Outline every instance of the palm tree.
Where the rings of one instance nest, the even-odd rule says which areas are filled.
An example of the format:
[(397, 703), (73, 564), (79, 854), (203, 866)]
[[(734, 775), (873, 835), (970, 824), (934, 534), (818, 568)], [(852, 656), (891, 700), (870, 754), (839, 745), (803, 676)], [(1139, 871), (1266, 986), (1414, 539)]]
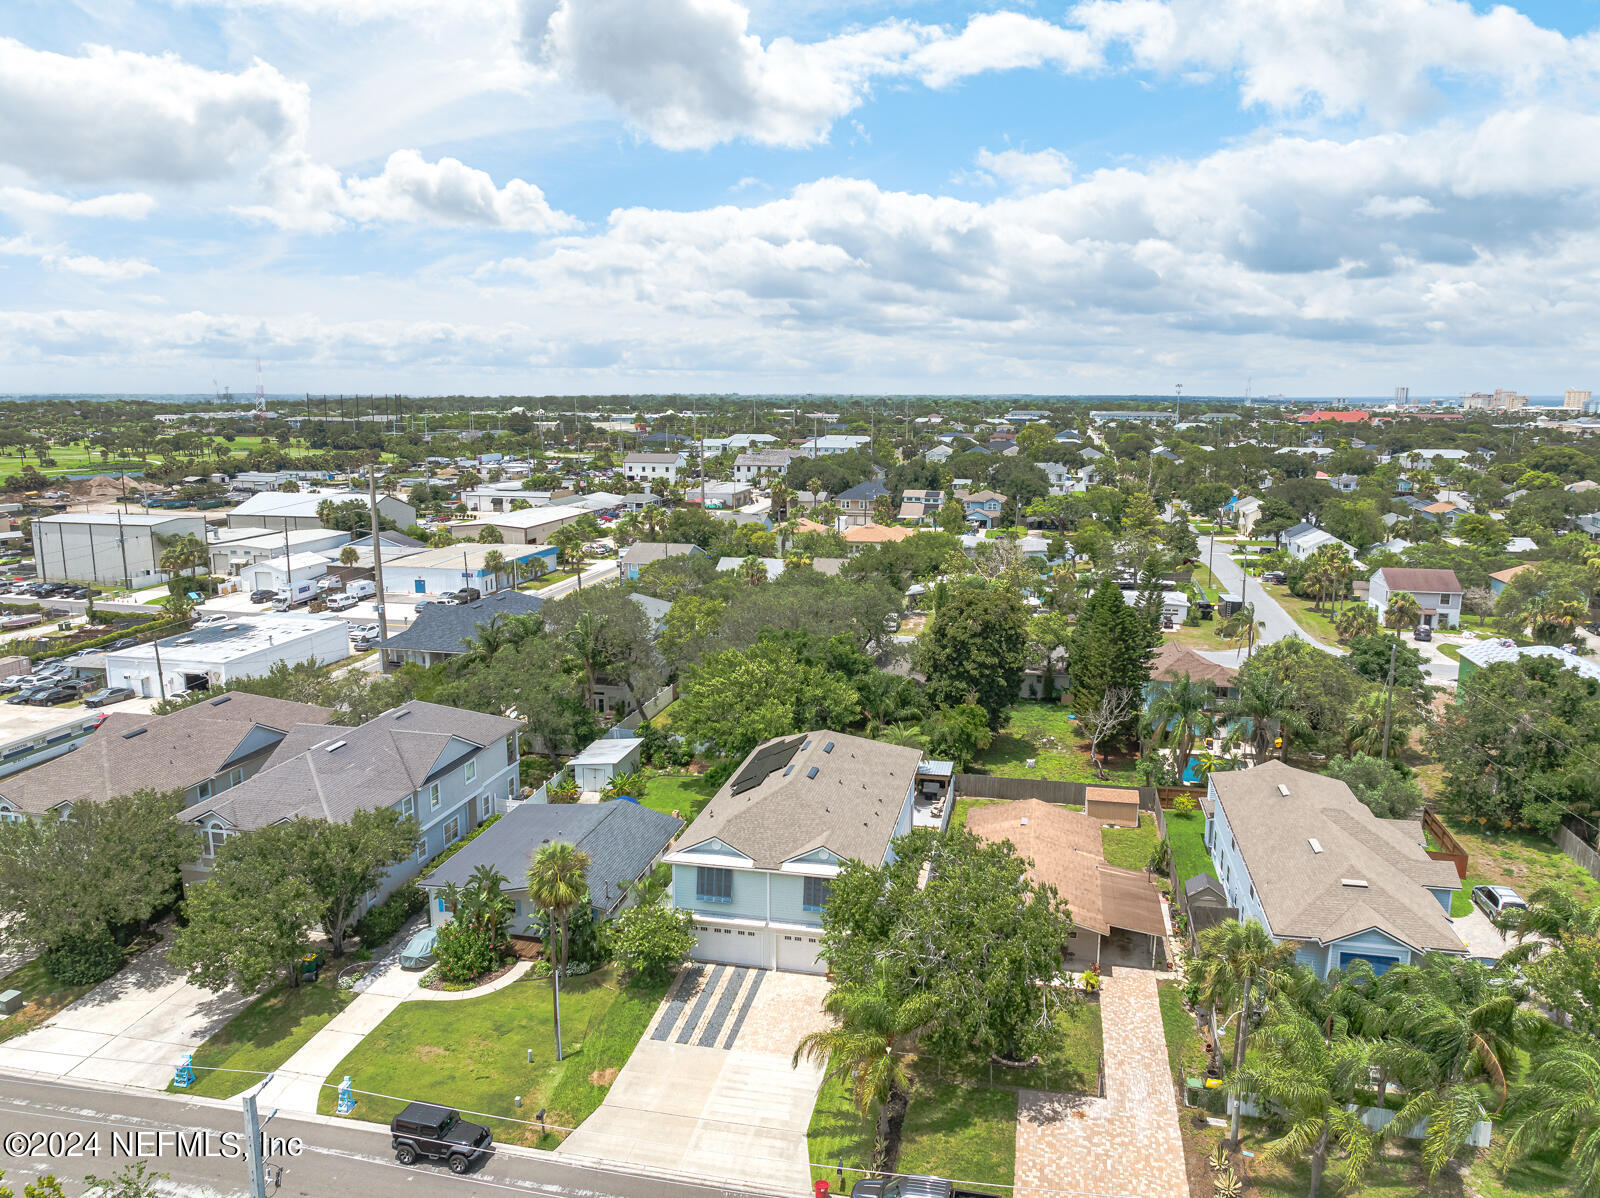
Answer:
[(759, 586), (769, 581), (766, 566), (759, 557), (752, 554), (742, 559), (737, 571), (737, 576), (745, 585), (753, 587)]
[(568, 922), (572, 911), (581, 903), (590, 901), (586, 873), (590, 865), (590, 857), (570, 843), (558, 841), (544, 844), (533, 855), (527, 872), (527, 889), (534, 904), (547, 913), (551, 932), (559, 931), (556, 945), (546, 945), (546, 956), (552, 960), (552, 987), (557, 1059), (562, 1060), (559, 997), (559, 977), (566, 963)]
[(1542, 887), (1532, 892), (1525, 908), (1507, 908), (1496, 922), (1504, 930), (1514, 932), (1519, 947), (1531, 936), (1558, 947), (1563, 946), (1569, 937), (1580, 936), (1591, 938), (1600, 937), (1600, 902), (1584, 902), (1568, 890), (1552, 887)]
[(1244, 644), (1247, 650), (1246, 659), (1250, 657), (1257, 634), (1266, 632), (1265, 622), (1257, 620), (1254, 605), (1246, 602), (1231, 616), (1227, 617), (1217, 629), (1217, 635), (1227, 640), (1230, 646), (1236, 648)]
[(927, 738), (916, 724), (904, 722), (881, 725), (872, 736), (883, 743), (912, 748), (927, 749)]
[(1354, 1191), (1374, 1158), (1379, 1137), (1362, 1124), (1359, 1109), (1352, 1109), (1369, 1074), (1369, 1047), (1361, 1040), (1351, 1037), (1338, 1020), (1329, 1033), (1299, 1010), (1287, 1007), (1274, 1013), (1261, 1030), (1265, 1047), (1260, 1064), (1236, 1071), (1229, 1088), (1234, 1100), (1234, 1123), (1237, 1128), (1238, 1099), (1250, 1093), (1272, 1104), (1289, 1124), (1285, 1134), (1262, 1149), (1262, 1157), (1310, 1156), (1311, 1173), (1309, 1198), (1318, 1198), (1330, 1148), (1337, 1145), (1347, 1157), (1342, 1189)]
[(1186, 672), (1180, 680), (1164, 685), (1152, 698), (1146, 710), (1146, 725), (1157, 744), (1175, 744), (1173, 756), (1180, 780), (1186, 777), (1194, 743), (1197, 737), (1209, 737), (1216, 724), (1207, 709), (1215, 699), (1215, 689), (1209, 682), (1192, 680)]
[(1408, 592), (1396, 592), (1390, 595), (1384, 614), (1384, 624), (1395, 631), (1397, 642), (1400, 629), (1417, 626), (1421, 618), (1420, 605), (1414, 596)]
[(198, 566), (208, 556), (205, 544), (191, 532), (161, 540), (162, 552), (159, 565), (164, 572), (176, 576)]
[(1503, 1166), (1536, 1151), (1550, 1151), (1572, 1164), (1564, 1172), (1581, 1198), (1600, 1198), (1600, 1054), (1592, 1044), (1574, 1043), (1556, 1048), (1536, 1065), (1511, 1108), (1512, 1124), (1500, 1154)]
[(594, 701), (598, 674), (612, 663), (612, 654), (607, 620), (590, 609), (579, 613), (572, 625), (560, 638), (571, 662), (581, 668), (585, 679), (585, 702), (592, 705)]
[(484, 556), (484, 568), (490, 572), (493, 583), (493, 590), (498, 591), (501, 585), (500, 576), (506, 565), (504, 555), (497, 549), (491, 549)]
[(823, 1005), (836, 1022), (834, 1027), (804, 1035), (793, 1053), (792, 1063), (797, 1066), (801, 1059), (830, 1063), (825, 1079), (850, 1078), (852, 1103), (863, 1116), (876, 1106), (878, 1110), (874, 1158), (878, 1164), (887, 1145), (889, 1120), (893, 1106), (910, 1093), (911, 1081), (901, 1045), (940, 1015), (938, 1000), (928, 992), (902, 997), (881, 973), (869, 986), (839, 986), (830, 991)]
[(1275, 728), (1281, 734), (1305, 734), (1309, 729), (1306, 719), (1292, 706), (1297, 696), (1292, 684), (1274, 676), (1242, 670), (1238, 677), (1238, 696), (1222, 704), (1221, 713), (1226, 720), (1243, 720), (1250, 728), (1250, 739), (1258, 762), (1264, 759), (1273, 746)]
[[(1200, 965), (1203, 989), (1214, 996), (1212, 1006), (1238, 1004), (1234, 1051), (1233, 1073), (1242, 1071), (1252, 1010), (1282, 984), (1295, 952), (1295, 942), (1275, 942), (1262, 924), (1253, 920), (1242, 922), (1232, 919), (1206, 929), (1200, 936)], [(1230, 1118), (1229, 1139), (1236, 1145), (1239, 1141), (1240, 1105), (1233, 1103)]]
[(359, 559), (359, 552), (352, 546), (348, 545), (341, 549), (339, 556), (340, 565), (349, 566), (355, 565)]
[(862, 713), (866, 719), (868, 735), (874, 735), (886, 725), (897, 724), (920, 719), (927, 707), (917, 686), (909, 678), (882, 671), (875, 671), (858, 680), (857, 689)]

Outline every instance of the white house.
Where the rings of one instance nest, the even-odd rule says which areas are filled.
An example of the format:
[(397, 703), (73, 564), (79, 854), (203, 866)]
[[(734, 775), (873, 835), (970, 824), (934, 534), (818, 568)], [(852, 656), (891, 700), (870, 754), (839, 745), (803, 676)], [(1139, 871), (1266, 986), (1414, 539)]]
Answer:
[(655, 453), (635, 452), (627, 455), (623, 465), (624, 476), (631, 481), (653, 482), (660, 481), (670, 485), (678, 481), (679, 472), (686, 467), (688, 457), (683, 453)]
[(801, 455), (810, 458), (853, 451), (870, 445), (871, 437), (863, 435), (832, 434), (807, 439), (800, 448)]
[(1427, 627), (1459, 627), (1464, 590), (1453, 571), (1446, 569), (1432, 569), (1385, 567), (1376, 571), (1369, 581), (1368, 604), (1384, 619), (1391, 595), (1398, 593), (1410, 593), (1416, 600), (1421, 612), (1420, 622)]
[(1289, 555), (1296, 560), (1304, 560), (1327, 546), (1337, 546), (1349, 557), (1354, 558), (1355, 552), (1353, 547), (1321, 529), (1303, 525), (1304, 531), (1291, 530), (1284, 536), (1284, 545)]

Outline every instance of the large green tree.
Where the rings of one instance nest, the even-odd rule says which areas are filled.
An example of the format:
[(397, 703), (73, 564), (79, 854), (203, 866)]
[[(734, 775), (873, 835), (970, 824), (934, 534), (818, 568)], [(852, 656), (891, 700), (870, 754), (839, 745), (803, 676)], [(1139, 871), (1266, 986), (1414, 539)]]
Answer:
[[(1142, 695), (1149, 678), (1149, 660), (1157, 635), (1139, 609), (1125, 603), (1118, 583), (1109, 576), (1101, 580), (1083, 607), (1068, 646), (1068, 668), (1072, 684), (1071, 705), (1081, 720), (1100, 710), (1106, 695), (1124, 692)], [(1102, 739), (1112, 743), (1129, 741), (1136, 732), (1139, 709), (1137, 703), (1126, 719)]]
[(965, 579), (950, 588), (935, 613), (922, 640), (919, 663), (926, 677), (928, 698), (938, 708), (959, 706), (972, 696), (987, 715), (991, 729), (999, 729), (1007, 709), (1016, 701), (1022, 679), (1028, 642), (1028, 617), (1026, 607), (1017, 592), (1001, 584)]
[(847, 727), (857, 722), (860, 700), (853, 686), (829, 668), (804, 663), (790, 648), (774, 640), (763, 640), (746, 652), (731, 649), (708, 656), (685, 675), (672, 714), (672, 730), (693, 745), (703, 745), (719, 756), (742, 757), (763, 740), (810, 729)]
[(323, 904), (321, 922), (336, 956), (343, 955), (345, 937), (361, 911), (365, 895), (379, 889), (389, 868), (414, 855), (419, 829), (416, 821), (389, 807), (372, 810), (357, 810), (344, 822), (320, 820), (304, 821), (306, 857), (302, 865), (303, 874)]

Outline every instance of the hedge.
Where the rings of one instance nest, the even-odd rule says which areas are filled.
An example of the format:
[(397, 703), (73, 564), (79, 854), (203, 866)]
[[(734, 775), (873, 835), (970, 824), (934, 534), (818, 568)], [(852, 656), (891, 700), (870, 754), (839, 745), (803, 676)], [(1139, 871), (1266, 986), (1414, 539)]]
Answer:
[(381, 903), (370, 909), (356, 922), (353, 930), (364, 948), (374, 949), (392, 939), (410, 918), (426, 907), (427, 895), (417, 885), (405, 885)]
[(126, 628), (98, 637), (76, 642), (52, 649), (43, 649), (31, 655), (34, 661), (42, 661), (103, 647), (132, 634), (143, 642), (152, 633), (159, 635), (172, 631), (189, 629), (191, 621), (187, 618), (169, 618), (149, 621), (131, 628)]
[(441, 865), (499, 820), (501, 816), (497, 813), (489, 817), (470, 833), (442, 851), (429, 862), (421, 872), (423, 877)]

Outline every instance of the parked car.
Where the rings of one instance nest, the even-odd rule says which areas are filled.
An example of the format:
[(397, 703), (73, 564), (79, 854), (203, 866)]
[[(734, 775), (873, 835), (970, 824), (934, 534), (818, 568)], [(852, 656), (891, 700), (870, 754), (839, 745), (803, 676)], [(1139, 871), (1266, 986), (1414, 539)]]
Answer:
[(271, 603), (276, 597), (277, 593), (275, 588), (259, 588), (250, 592), (250, 602), (255, 603)]
[(1419, 642), (1429, 642), (1433, 639), (1432, 630), (1429, 626), (1423, 625), (1418, 625), (1413, 631), (1413, 640)]
[(80, 693), (76, 688), (68, 684), (54, 684), (34, 689), (26, 703), (31, 706), (51, 706), (78, 698)]
[(226, 622), (231, 618), (228, 614), (217, 612), (203, 614), (196, 623), (195, 627), (204, 627), (218, 625)]
[(87, 707), (102, 707), (131, 699), (136, 696), (131, 688), (119, 686), (113, 687), (108, 686), (97, 690), (91, 691), (84, 696), (84, 702)]
[(113, 642), (107, 646), (107, 650), (117, 650), (131, 647), (137, 643), (136, 638), (130, 637), (123, 637)]
[(427, 1103), (411, 1102), (391, 1121), (391, 1144), (399, 1164), (409, 1166), (419, 1159), (444, 1160), (453, 1173), (464, 1174), (475, 1164), (489, 1156), (492, 1149), (492, 1137), (488, 1127), (463, 1120), (455, 1109)]
[(958, 1188), (949, 1180), (927, 1175), (900, 1175), (893, 1177), (864, 1177), (856, 1180), (850, 1189), (850, 1198), (993, 1198), (985, 1192)]
[(333, 611), (346, 611), (357, 605), (359, 601), (356, 597), (342, 593), (331, 595), (326, 601), (327, 609)]
[(0, 693), (10, 692), (18, 689), (34, 680), (31, 675), (12, 675), (0, 680)]
[(33, 696), (53, 688), (53, 683), (47, 681), (43, 682), (37, 681), (24, 687), (6, 699), (7, 703), (13, 705), (21, 705), (30, 703)]
[(1471, 893), (1471, 902), (1491, 919), (1497, 919), (1509, 909), (1514, 908), (1526, 909), (1527, 903), (1514, 889), (1506, 886), (1487, 884), (1481, 884), (1474, 887)]
[(462, 605), (476, 601), (482, 598), (482, 592), (475, 588), (466, 587), (454, 592), (447, 593), (441, 596), (441, 602), (448, 605)]
[(1280, 571), (1268, 571), (1261, 574), (1262, 582), (1275, 585), (1282, 585), (1286, 580), (1286, 576), (1284, 572)]

